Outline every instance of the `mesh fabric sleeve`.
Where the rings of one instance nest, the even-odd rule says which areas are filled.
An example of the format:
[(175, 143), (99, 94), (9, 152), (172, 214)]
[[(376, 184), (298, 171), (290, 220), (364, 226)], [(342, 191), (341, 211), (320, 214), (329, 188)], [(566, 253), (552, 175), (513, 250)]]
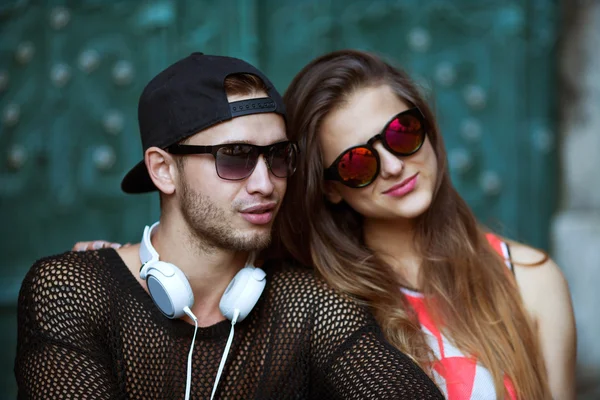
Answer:
[(102, 311), (106, 300), (101, 288), (95, 280), (89, 265), (77, 265), (77, 257), (68, 255), (60, 258), (50, 258), (38, 261), (31, 269), (22, 284), (18, 302), (18, 338), (15, 368), (19, 399), (59, 399), (70, 398), (107, 399), (122, 398), (111, 367), (110, 354), (102, 342), (107, 339)]
[(337, 399), (394, 399), (421, 400), (444, 399), (442, 394), (430, 378), (410, 358), (387, 342), (371, 314), (353, 301), (335, 293), (330, 290), (323, 290), (318, 296), (315, 324), (313, 328), (311, 348), (313, 352), (313, 361), (324, 375), (315, 377), (320, 382), (318, 386), (327, 388), (327, 397)]
[(331, 363), (328, 367), (326, 379), (329, 387), (334, 388), (335, 392), (334, 397), (341, 399), (390, 399), (423, 400), (440, 399), (444, 398), (435, 385), (429, 378), (413, 361), (386, 342), (378, 330), (374, 329), (362, 329), (354, 334), (343, 344), (333, 356)]

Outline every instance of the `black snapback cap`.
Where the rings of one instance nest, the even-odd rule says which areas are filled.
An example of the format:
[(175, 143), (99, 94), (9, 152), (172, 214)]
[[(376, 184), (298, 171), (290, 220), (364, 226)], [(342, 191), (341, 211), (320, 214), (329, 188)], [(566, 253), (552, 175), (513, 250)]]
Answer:
[[(285, 117), (285, 109), (281, 96), (264, 74), (248, 63), (240, 59), (222, 56), (206, 55), (198, 52), (178, 61), (161, 72), (148, 83), (141, 94), (138, 106), (138, 119), (143, 151), (151, 147), (165, 148), (214, 125), (242, 115), (270, 112), (277, 113)], [(267, 88), (268, 98), (252, 99), (229, 103), (224, 87), (224, 82), (227, 77), (235, 74), (251, 74), (261, 79)], [(127, 193), (143, 193), (156, 190), (143, 160), (126, 174), (121, 184), (122, 190)]]

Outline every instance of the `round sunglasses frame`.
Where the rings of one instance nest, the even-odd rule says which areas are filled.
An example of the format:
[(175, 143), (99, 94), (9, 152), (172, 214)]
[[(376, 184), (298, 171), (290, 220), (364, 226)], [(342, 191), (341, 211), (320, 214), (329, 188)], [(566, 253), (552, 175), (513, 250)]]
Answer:
[[(300, 151), (297, 142), (287, 140), (263, 146), (246, 143), (227, 143), (216, 145), (197, 145), (175, 144), (168, 146), (165, 150), (171, 154), (178, 155), (187, 155), (212, 154), (215, 161), (215, 170), (218, 176), (222, 179), (232, 181), (240, 181), (248, 178), (254, 171), (258, 162), (260, 155), (263, 155), (267, 167), (270, 173), (277, 178), (289, 178), (296, 172)], [(237, 145), (244, 146), (248, 146), (258, 151), (258, 155), (254, 165), (247, 175), (239, 178), (227, 178), (220, 175), (218, 165), (218, 152), (223, 148)], [(273, 172), (270, 161), (269, 152), (276, 146), (291, 145), (293, 149), (295, 160), (292, 171), (285, 176), (279, 176)]]
[[(399, 113), (392, 117), (384, 126), (380, 132), (372, 137), (364, 144), (351, 147), (343, 151), (332, 163), (329, 167), (324, 170), (324, 176), (325, 180), (331, 180), (338, 181), (348, 187), (357, 189), (367, 187), (376, 180), (380, 172), (380, 165), (381, 163), (378, 151), (373, 146), (375, 142), (380, 141), (387, 151), (396, 156), (409, 156), (414, 154), (420, 150), (425, 141), (426, 136), (429, 131), (429, 125), (427, 120), (419, 108), (415, 107)], [(385, 137), (385, 133), (391, 123), (402, 115), (411, 115), (417, 117), (421, 124), (420, 142), (416, 149), (408, 153), (395, 151), (389, 145)], [(374, 156), (376, 161), (376, 169), (369, 181), (360, 185), (352, 185), (340, 175), (338, 167), (343, 157), (351, 151), (360, 148), (368, 149)]]

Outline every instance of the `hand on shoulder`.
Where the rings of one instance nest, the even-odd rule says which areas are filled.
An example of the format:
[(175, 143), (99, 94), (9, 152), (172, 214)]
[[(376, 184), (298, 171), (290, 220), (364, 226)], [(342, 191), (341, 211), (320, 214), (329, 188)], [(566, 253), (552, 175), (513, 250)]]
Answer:
[(126, 243), (125, 245), (118, 243), (101, 240), (95, 240), (93, 241), (82, 241), (75, 243), (71, 250), (72, 251), (83, 251), (96, 250), (104, 248), (111, 248), (118, 249), (124, 247), (130, 246), (130, 243)]

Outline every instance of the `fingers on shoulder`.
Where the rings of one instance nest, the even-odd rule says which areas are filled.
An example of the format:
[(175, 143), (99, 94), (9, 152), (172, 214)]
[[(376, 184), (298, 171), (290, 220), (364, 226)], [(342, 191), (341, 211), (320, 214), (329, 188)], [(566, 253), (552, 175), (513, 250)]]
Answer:
[(112, 248), (117, 249), (123, 246), (119, 243), (111, 242), (103, 240), (97, 240), (93, 241), (81, 241), (76, 243), (71, 250), (74, 251), (83, 251), (96, 250), (104, 248)]

